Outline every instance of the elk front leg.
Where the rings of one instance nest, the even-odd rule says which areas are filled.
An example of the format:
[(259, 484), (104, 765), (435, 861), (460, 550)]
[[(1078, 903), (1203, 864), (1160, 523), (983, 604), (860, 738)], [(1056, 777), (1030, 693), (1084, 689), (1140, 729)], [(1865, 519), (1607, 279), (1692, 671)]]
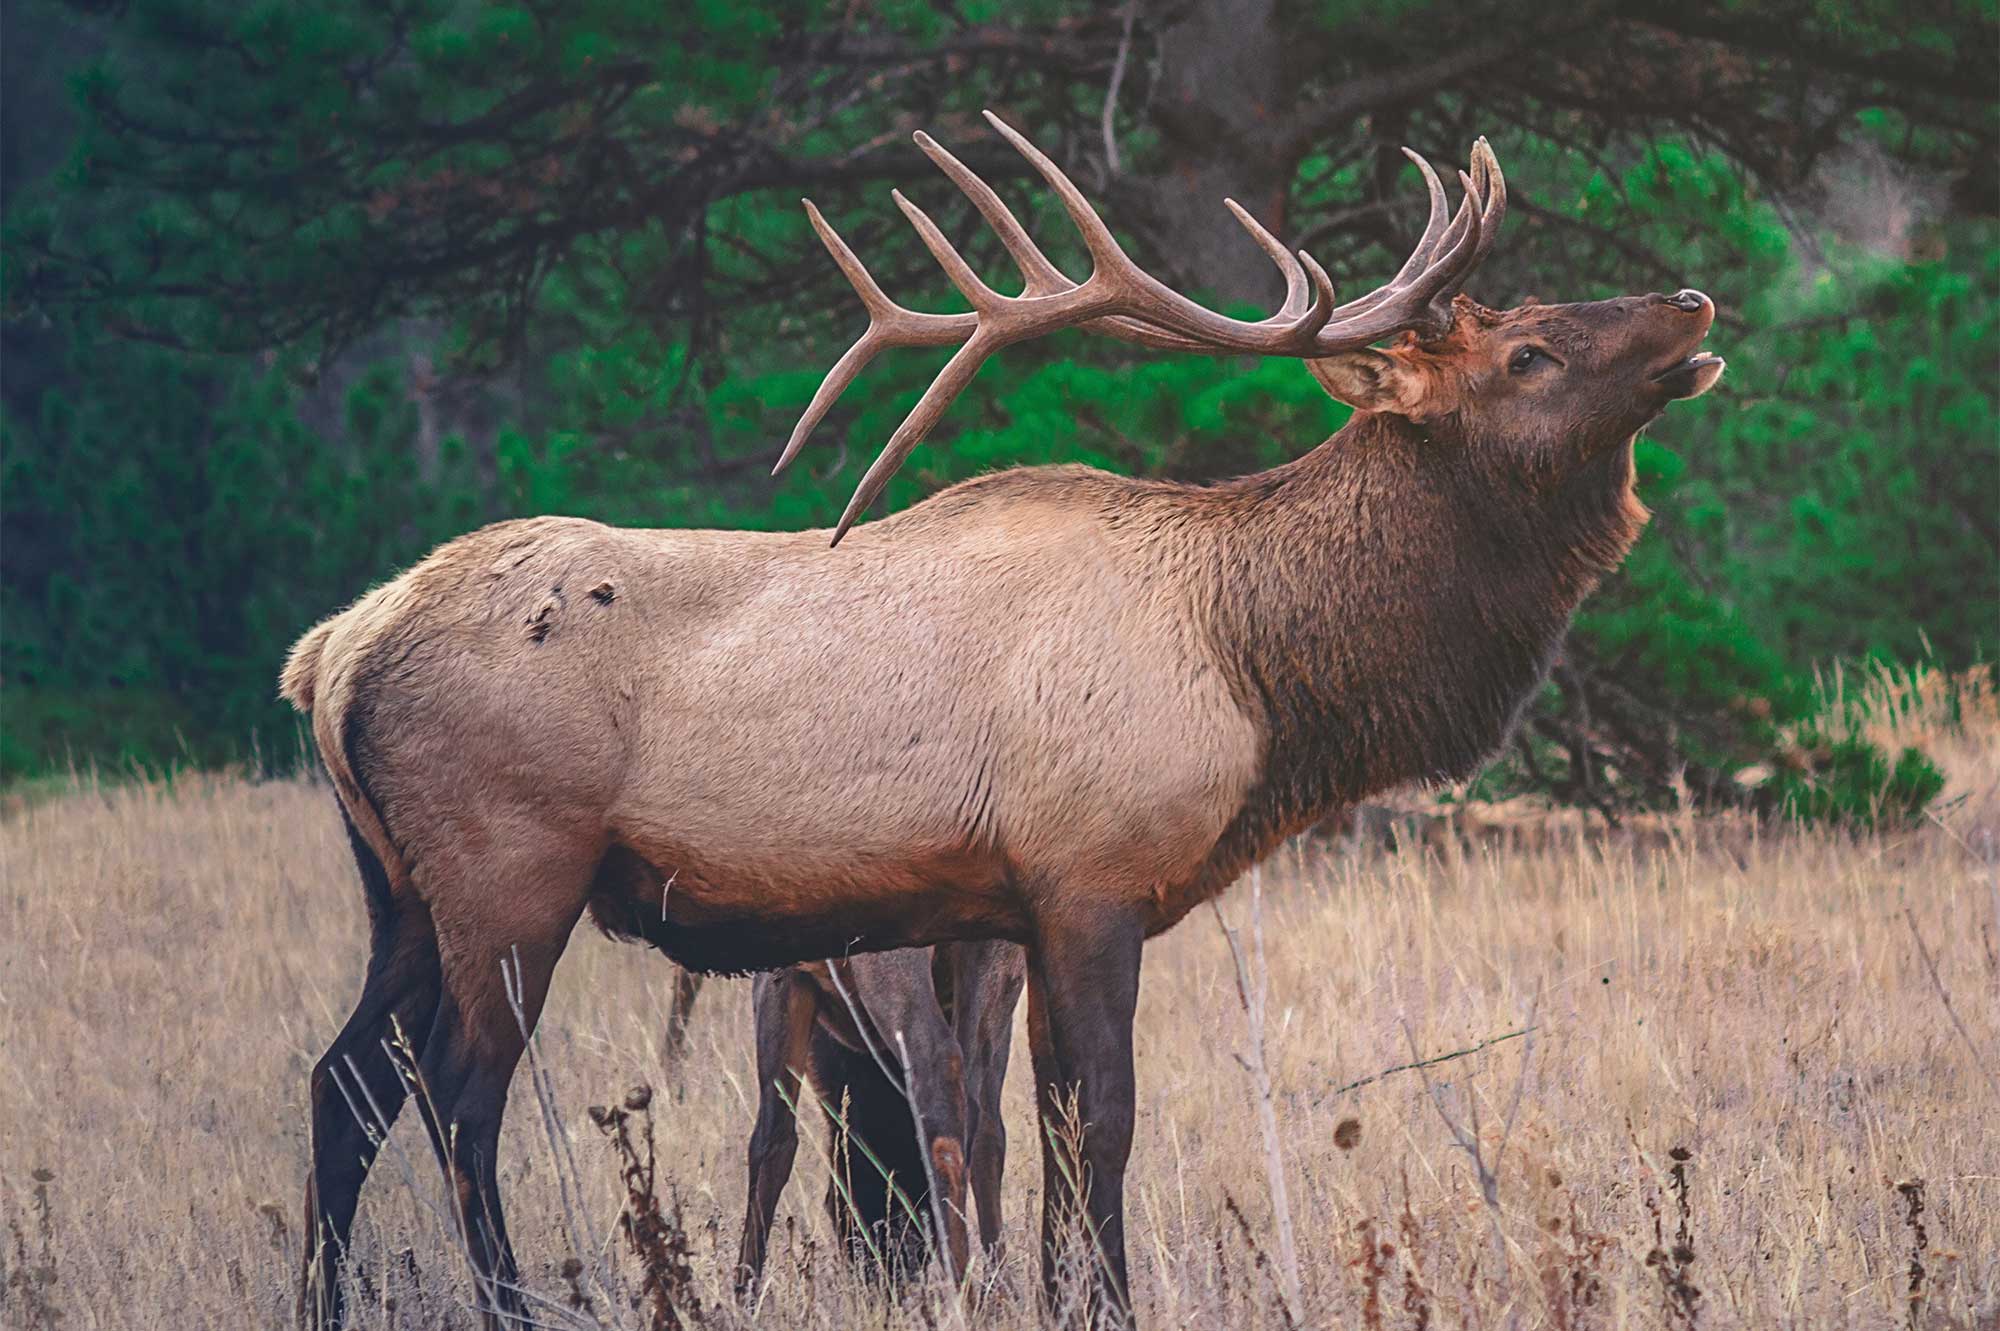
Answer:
[(766, 1260), (770, 1230), (778, 1203), (793, 1167), (797, 1142), (796, 1106), (808, 1059), (808, 1047), (816, 1014), (816, 997), (811, 986), (790, 970), (758, 976), (752, 983), (759, 1099), (758, 1115), (748, 1149), (748, 1198), (739, 1252), (737, 1294), (745, 1302), (755, 1293)]
[[(1088, 1320), (1095, 1326), (1128, 1326), (1131, 1316), (1123, 1224), (1124, 1176), (1133, 1136), (1135, 1101), (1132, 1028), (1137, 998), (1143, 929), (1137, 920), (1120, 914), (1092, 919), (1058, 917), (1039, 922), (1028, 962), (1029, 1026), (1037, 1090), (1044, 1168), (1043, 1293), (1050, 1312), (1059, 1311), (1061, 1259), (1067, 1227), (1074, 1217), (1084, 1222), (1085, 1259), (1094, 1273), (1085, 1295)], [(1073, 1160), (1061, 1142), (1073, 1103), (1082, 1147)]]
[(855, 987), (855, 997), (891, 1066), (899, 1068), (918, 1132), (917, 1148), (931, 1178), (907, 1182), (906, 1188), (922, 1183), (933, 1204), (930, 1222), (941, 1227), (954, 1278), (965, 1276), (969, 1252), (966, 1216), (967, 1168), (967, 1115), (963, 1052), (939, 1004), (932, 976), (932, 958), (928, 949), (908, 949), (855, 957), (844, 965)]

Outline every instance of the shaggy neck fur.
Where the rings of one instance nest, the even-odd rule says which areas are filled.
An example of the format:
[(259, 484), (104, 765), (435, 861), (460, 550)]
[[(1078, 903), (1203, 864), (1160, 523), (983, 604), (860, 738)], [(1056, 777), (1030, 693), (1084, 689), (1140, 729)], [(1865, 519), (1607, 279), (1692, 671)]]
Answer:
[(1276, 470), (1189, 494), (1173, 519), (1156, 510), (1149, 526), (1179, 529), (1179, 547), (1206, 631), (1244, 706), (1261, 721), (1265, 740), (1262, 778), (1218, 851), (1214, 870), (1226, 880), (1281, 838), (1358, 799), (1405, 782), (1463, 779), (1499, 745), (1544, 677), (1576, 606), (1629, 549), (1648, 516), (1633, 494), (1630, 442), (1607, 448), (1559, 486), (1537, 486), (1506, 470), (1500, 450), (1447, 442), (1449, 422), (1433, 433), (1396, 417), (1361, 415), (1313, 452)]

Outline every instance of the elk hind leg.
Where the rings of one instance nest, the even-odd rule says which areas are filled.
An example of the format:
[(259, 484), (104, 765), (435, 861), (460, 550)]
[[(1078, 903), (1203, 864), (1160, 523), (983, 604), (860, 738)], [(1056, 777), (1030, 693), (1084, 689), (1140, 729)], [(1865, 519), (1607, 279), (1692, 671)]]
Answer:
[(509, 1083), (539, 1017), (557, 963), (588, 895), (597, 855), (588, 848), (565, 845), (554, 834), (543, 840), (521, 837), (535, 848), (513, 854), (491, 849), (481, 857), (428, 856), (421, 885), (437, 925), (444, 988), (419, 1064), (417, 1092), (424, 1122), (450, 1189), (482, 1309), (490, 1328), (526, 1325), (518, 1272), (499, 1195), (497, 1150)]
[(940, 1005), (933, 978), (933, 957), (928, 949), (909, 949), (854, 957), (848, 964), (857, 998), (888, 1065), (901, 1076), (899, 1091), (906, 1096), (924, 1178), (909, 1181), (922, 1189), (929, 1204), (922, 1221), (933, 1229), (942, 1228), (944, 1249), (954, 1277), (963, 1278), (967, 1269), (967, 1101), (962, 1048)]
[(1007, 1142), (1001, 1099), (1010, 1058), (1014, 1015), (1025, 983), (1025, 952), (1016, 944), (992, 940), (947, 945), (939, 949), (952, 973), (952, 1021), (965, 1061), (966, 1128), (970, 1145), (970, 1184), (977, 1211), (982, 1244), (992, 1265), (1003, 1259), (1000, 1203)]
[(685, 1059), (689, 1037), (688, 1030), (694, 1006), (704, 982), (704, 976), (698, 972), (676, 966), (675, 971), (675, 984), (663, 1037), (661, 1059), (664, 1071), (678, 1083)]
[(342, 1310), (338, 1268), (348, 1241), (360, 1191), (382, 1141), (400, 1111), (407, 1092), (390, 1045), (400, 1039), (415, 1058), (433, 1020), (439, 997), (440, 971), (436, 941), (428, 911), (418, 902), (393, 898), (382, 862), (348, 823), (348, 831), (368, 899), (372, 939), (362, 991), (346, 1023), (313, 1068), (309, 1082), (311, 1159), (304, 1204), (305, 1262), (298, 1321), (313, 1329), (340, 1324)]
[(930, 1207), (915, 1121), (899, 1080), (886, 1071), (868, 1051), (849, 1048), (820, 1024), (814, 1027), (810, 1043), (811, 1077), (826, 1117), (835, 1160), (824, 1205), (837, 1234), (864, 1282), (900, 1281), (921, 1270), (925, 1258), (923, 1234)]
[(737, 1292), (740, 1301), (751, 1299), (761, 1278), (776, 1208), (794, 1166), (797, 1143), (796, 1111), (800, 1085), (808, 1064), (808, 1047), (816, 1014), (816, 997), (811, 987), (788, 971), (756, 977), (753, 992), (759, 1102), (757, 1118), (748, 1149), (748, 1195), (738, 1263)]

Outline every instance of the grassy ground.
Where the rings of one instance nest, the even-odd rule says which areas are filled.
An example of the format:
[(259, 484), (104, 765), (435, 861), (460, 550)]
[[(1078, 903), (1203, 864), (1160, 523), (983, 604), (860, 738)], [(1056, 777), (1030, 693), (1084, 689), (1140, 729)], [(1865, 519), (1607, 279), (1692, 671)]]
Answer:
[[(1270, 997), (1265, 1042), (1301, 1279), (1295, 1321), (1306, 1326), (1994, 1326), (2000, 1315), (2000, 728), (1989, 715), (1951, 734), (1913, 713), (1894, 723), (1932, 745), (1954, 782), (1940, 824), (1864, 840), (1693, 823), (1608, 840), (1516, 835), (1380, 855), (1306, 846), (1280, 855), (1261, 876)], [(288, 1325), (297, 1253), (307, 1071), (356, 991), (364, 951), (361, 898), (328, 792), (307, 783), (206, 779), (60, 792), (6, 810), (0, 914), (0, 1326), (231, 1327)], [(1213, 917), (1200, 912), (1149, 951), (1139, 1019), (1140, 1123), (1129, 1198), (1135, 1297), (1149, 1326), (1282, 1326), (1282, 1252), (1231, 955)], [(817, 1204), (826, 1178), (814, 1114), (778, 1227), (768, 1293), (754, 1315), (722, 1310), (740, 1210), (752, 1086), (746, 983), (705, 993), (689, 1069), (652, 1104), (662, 1205), (685, 1225), (703, 1326), (1032, 1326), (1030, 1234), (1039, 1188), (1022, 1051), (1007, 1097), (1014, 1148), (1005, 1201), (1015, 1251), (964, 1313), (931, 1291), (891, 1308), (845, 1273)], [(656, 957), (582, 932), (570, 949), (537, 1041), (575, 1168), (559, 1163), (522, 1075), (508, 1129), (504, 1189), (530, 1286), (569, 1319), (572, 1283), (597, 1320), (648, 1326), (631, 1302), (641, 1272), (616, 1229), (625, 1194), (613, 1152), (585, 1111), (660, 1077), (658, 1051), (671, 973)], [(434, 1169), (412, 1121), (404, 1123), (364, 1195), (357, 1237), (363, 1327), (470, 1324)], [(1396, 1065), (1476, 1045), (1533, 1027), (1464, 1057), (1340, 1089)], [(1232, 924), (1248, 925), (1250, 894), (1240, 885), (1224, 903)]]

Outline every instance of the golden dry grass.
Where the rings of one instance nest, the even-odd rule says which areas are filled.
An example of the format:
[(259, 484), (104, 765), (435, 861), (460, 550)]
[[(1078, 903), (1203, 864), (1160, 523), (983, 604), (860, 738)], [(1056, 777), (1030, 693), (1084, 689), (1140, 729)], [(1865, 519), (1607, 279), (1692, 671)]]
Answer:
[[(1937, 826), (1866, 839), (1685, 825), (1662, 845), (1628, 838), (1378, 856), (1300, 847), (1263, 871), (1270, 993), (1269, 1056), (1303, 1277), (1302, 1324), (1416, 1326), (1990, 1326), (2000, 1317), (2000, 850), (2000, 730), (1989, 713), (1954, 733), (1914, 706), (1883, 724), (1929, 742), (1951, 772), (1950, 806)], [(329, 794), (313, 784), (214, 778), (70, 789), (7, 814), (0, 933), (0, 1325), (151, 1328), (289, 1325), (305, 1147), (305, 1074), (351, 1002), (364, 956), (361, 899)], [(1284, 1326), (1271, 1273), (1275, 1233), (1231, 958), (1205, 911), (1149, 950), (1139, 1021), (1140, 1121), (1129, 1200), (1135, 1298), (1152, 1326)], [(889, 1309), (837, 1262), (818, 1203), (826, 1178), (811, 1120), (774, 1245), (770, 1290), (755, 1316), (721, 1310), (739, 1221), (751, 1085), (746, 984), (704, 994), (689, 1073), (655, 1104), (664, 1196), (681, 1204), (708, 1326), (960, 1325), (934, 1290)], [(634, 1271), (614, 1236), (622, 1194), (609, 1148), (584, 1111), (658, 1075), (657, 1051), (671, 974), (655, 956), (580, 933), (562, 967), (537, 1042), (579, 1164), (582, 1223), (604, 1241), (615, 1280)], [(357, 1235), (362, 1327), (471, 1324), (431, 1162), (408, 1121), (365, 1192)], [(508, 1128), (504, 1188), (530, 1286), (560, 1304), (570, 1246), (555, 1164), (522, 1074)], [(1009, 1087), (1008, 1221), (1017, 1240), (1000, 1284), (1027, 1290), (1038, 1182), (1023, 1051)], [(1520, 1109), (1499, 1164), (1494, 1213), (1446, 1119), (1470, 1131), (1474, 1104), (1490, 1164), (1518, 1087)], [(1387, 1067), (1520, 1030), (1533, 1008), (1536, 1031), (1429, 1070), (1396, 1073), (1344, 1094), (1336, 1089)], [(1035, 1325), (1033, 1305), (998, 1291), (963, 1315), (977, 1329)], [(640, 1313), (587, 1288), (596, 1317), (641, 1326)], [(1917, 947), (1921, 933), (1965, 1030), (1957, 1031)], [(1914, 1184), (1921, 1186), (1923, 1243), (1908, 1220)], [(1224, 907), (1241, 924), (1250, 904), (1240, 885)]]

